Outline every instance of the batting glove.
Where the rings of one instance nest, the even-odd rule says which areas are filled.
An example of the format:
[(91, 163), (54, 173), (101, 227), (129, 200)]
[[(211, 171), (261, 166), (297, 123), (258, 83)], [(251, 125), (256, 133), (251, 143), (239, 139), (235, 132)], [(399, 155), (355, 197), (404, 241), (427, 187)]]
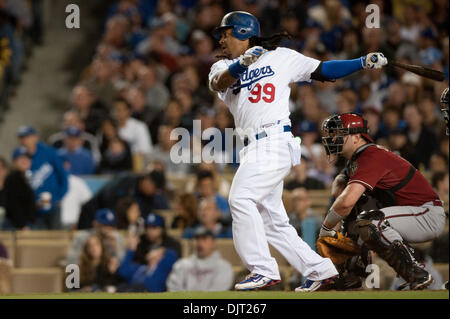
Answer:
[(263, 47), (259, 46), (255, 46), (245, 51), (246, 52), (239, 57), (239, 63), (243, 66), (247, 67), (256, 61), (263, 53), (267, 51)]
[(389, 63), (388, 62), (387, 58), (382, 54), (384, 53), (376, 52), (374, 53), (369, 53), (368, 55), (361, 57), (361, 63), (363, 68), (366, 69), (376, 69), (381, 68)]
[(332, 237), (337, 238), (337, 232), (333, 229), (331, 229), (322, 224), (319, 234), (319, 238), (324, 237)]

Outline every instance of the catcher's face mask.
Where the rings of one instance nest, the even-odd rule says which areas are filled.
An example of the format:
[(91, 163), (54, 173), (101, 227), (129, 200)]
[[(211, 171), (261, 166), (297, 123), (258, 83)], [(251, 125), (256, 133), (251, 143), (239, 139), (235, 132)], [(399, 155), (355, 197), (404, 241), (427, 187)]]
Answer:
[(447, 125), (446, 134), (449, 135), (449, 88), (446, 88), (442, 93), (440, 99), (441, 111), (443, 112), (444, 118), (445, 121)]
[(329, 117), (323, 122), (322, 127), (323, 135), (322, 139), (322, 143), (324, 147), (329, 161), (330, 161), (332, 155), (339, 156), (342, 152), (343, 147), (344, 143), (344, 137), (346, 134), (342, 121), (338, 115), (334, 115)]
[(329, 117), (323, 122), (322, 127), (323, 135), (322, 140), (329, 162), (333, 161), (342, 153), (345, 141), (344, 137), (347, 135), (360, 133), (363, 138), (370, 143), (374, 143), (372, 139), (368, 134), (367, 121), (357, 114), (351, 113), (347, 113), (340, 115), (333, 115)]

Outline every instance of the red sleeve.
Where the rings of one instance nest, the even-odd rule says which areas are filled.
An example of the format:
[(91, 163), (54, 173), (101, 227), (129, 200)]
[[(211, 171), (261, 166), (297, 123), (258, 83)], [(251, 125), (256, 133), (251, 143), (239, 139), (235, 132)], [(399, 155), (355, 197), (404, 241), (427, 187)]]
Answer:
[(386, 173), (386, 168), (384, 164), (383, 165), (384, 160), (381, 155), (381, 152), (375, 150), (367, 149), (354, 161), (349, 170), (350, 178), (348, 183), (359, 183), (361, 184), (370, 190), (372, 190), (380, 180)]

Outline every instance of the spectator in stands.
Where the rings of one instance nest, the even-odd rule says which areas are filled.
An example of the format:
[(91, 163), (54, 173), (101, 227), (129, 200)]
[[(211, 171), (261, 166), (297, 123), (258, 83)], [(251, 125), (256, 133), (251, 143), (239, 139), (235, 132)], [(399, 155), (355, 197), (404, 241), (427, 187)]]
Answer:
[(98, 168), (98, 173), (105, 174), (112, 173), (116, 173), (124, 171), (131, 171), (133, 168), (133, 161), (129, 144), (124, 140), (119, 137), (115, 120), (108, 118), (103, 121), (101, 128), (99, 138), (101, 141), (100, 147), (101, 155), (101, 161)]
[(72, 92), (72, 102), (76, 111), (79, 113), (81, 119), (85, 124), (85, 131), (91, 134), (96, 134), (96, 133), (100, 127), (103, 120), (107, 116), (108, 112), (107, 109), (99, 99), (93, 88), (84, 84), (80, 84), (75, 86)]
[(13, 151), (12, 158), (13, 163), (12, 168), (5, 180), (4, 185), (5, 206), (6, 214), (2, 228), (5, 230), (12, 230), (16, 229), (21, 230), (29, 229), (32, 227), (35, 220), (37, 211), (34, 192), (30, 184), (29, 176), (31, 165), (31, 159), (25, 147), (18, 147)]
[(190, 256), (177, 261), (174, 266), (167, 281), (167, 285), (168, 291), (222, 291), (229, 290), (233, 284), (234, 278), (233, 271), (230, 263), (222, 258), (220, 252), (216, 250), (216, 246), (214, 234), (209, 230), (203, 227), (196, 230), (195, 237), (195, 252)]
[(151, 111), (155, 113), (163, 110), (169, 100), (170, 96), (168, 89), (159, 81), (157, 72), (155, 66), (151, 65), (139, 69), (138, 74), (138, 81), (140, 88), (144, 93), (146, 99), (146, 103)]
[[(440, 235), (440, 236), (432, 241), (432, 244), (429, 250), (429, 254), (433, 261), (437, 263), (449, 263), (449, 234), (448, 230), (444, 232)], [(448, 211), (447, 213), (447, 224), (448, 222)]]
[(140, 236), (144, 231), (144, 220), (141, 216), (141, 214), (138, 203), (136, 199), (132, 197), (125, 197), (120, 199), (117, 203), (116, 207), (117, 217), (117, 228), (120, 230), (127, 230), (129, 234), (132, 234), (136, 236)]
[(31, 157), (31, 185), (34, 190), (38, 208), (38, 213), (34, 227), (40, 229), (57, 229), (61, 227), (60, 208), (60, 202), (68, 190), (68, 176), (63, 167), (63, 162), (54, 149), (39, 141), (38, 135), (36, 131), (33, 127), (24, 125), (20, 127), (17, 134), (20, 144), (26, 148), (27, 152)]
[(325, 184), (321, 181), (313, 177), (308, 177), (308, 169), (309, 165), (311, 165), (309, 160), (302, 155), (302, 158), (300, 164), (293, 167), (294, 174), (294, 178), (285, 183), (284, 189), (291, 190), (301, 187), (312, 190), (315, 189), (324, 189), (326, 188)]
[(216, 191), (214, 175), (210, 171), (202, 170), (197, 172), (196, 195), (199, 200), (205, 199), (214, 201), (216, 206), (220, 212), (222, 217), (223, 221), (228, 222), (231, 220), (231, 214), (229, 209), (229, 205), (227, 199), (218, 194)]
[[(223, 175), (219, 174), (218, 167), (215, 162), (208, 163), (203, 161), (195, 167), (195, 173), (197, 174), (204, 171), (208, 171), (212, 174), (214, 181), (214, 187), (219, 195), (227, 199), (231, 186), (230, 181), (226, 179)], [(195, 193), (196, 189), (197, 179), (191, 179), (186, 182), (185, 191), (189, 193)]]
[(147, 253), (151, 247), (162, 247), (169, 248), (175, 252), (179, 258), (181, 257), (182, 251), (180, 242), (172, 237), (167, 235), (166, 230), (165, 220), (159, 215), (154, 213), (149, 213), (145, 220), (145, 230), (143, 234), (139, 238), (139, 242), (136, 249), (135, 248), (134, 260), (139, 263), (144, 264), (146, 263), (146, 257)]
[(6, 206), (6, 199), (4, 191), (4, 183), (9, 171), (7, 161), (2, 157), (0, 157), (0, 211), (4, 210), (5, 204)]
[(221, 222), (221, 214), (216, 205), (216, 203), (213, 199), (205, 198), (200, 201), (197, 217), (199, 222), (196, 226), (192, 227), (185, 228), (182, 237), (189, 239), (193, 238), (196, 231), (199, 227), (204, 227), (212, 232), (216, 238), (232, 238), (232, 230), (230, 226), (229, 228), (225, 222)]
[(122, 263), (120, 265), (118, 272), (121, 276), (127, 280), (127, 284), (120, 287), (117, 291), (126, 291), (141, 292), (145, 291), (150, 292), (161, 292), (166, 291), (166, 281), (172, 269), (174, 264), (178, 258), (177, 253), (173, 250), (169, 248), (160, 246), (152, 246), (146, 253), (144, 263), (139, 263), (134, 261), (135, 253), (138, 241), (136, 237), (129, 240), (129, 248)]
[(79, 217), (81, 212), (82, 206), (92, 198), (92, 193), (86, 182), (80, 177), (73, 175), (69, 175), (68, 180), (69, 182), (68, 191), (63, 198), (61, 204), (61, 220), (63, 228), (72, 230), (76, 229)]
[[(400, 131), (404, 129), (405, 129), (406, 125), (405, 121), (401, 118), (401, 114), (400, 110), (396, 107), (392, 105), (387, 105), (387, 106), (383, 108), (381, 125), (380, 132), (382, 131), (385, 132), (386, 137), (390, 136), (391, 132), (396, 131)], [(394, 83), (391, 87), (395, 85)]]
[(95, 218), (92, 224), (92, 228), (88, 230), (84, 230), (77, 232), (74, 238), (73, 238), (71, 247), (69, 250), (66, 262), (68, 264), (80, 264), (80, 256), (83, 248), (86, 242), (91, 235), (98, 235), (101, 239), (101, 240), (110, 257), (116, 257), (120, 262), (123, 258), (125, 253), (125, 246), (123, 237), (116, 231), (116, 220), (115, 213), (108, 209), (100, 209), (96, 211)]
[(437, 102), (433, 101), (433, 97), (428, 94), (421, 99), (419, 104), (419, 108), (423, 117), (423, 123), (427, 128), (431, 129), (433, 133), (437, 136), (443, 135), (443, 132), (445, 132), (445, 123), (439, 116)]
[(445, 171), (440, 171), (434, 172), (431, 178), (431, 182), (432, 186), (439, 196), (440, 199), (445, 203), (449, 203), (449, 175), (448, 170), (443, 170)]
[(198, 206), (198, 202), (197, 198), (193, 195), (189, 193), (185, 193), (178, 196), (175, 201), (174, 208), (175, 216), (172, 223), (171, 228), (176, 229), (183, 230), (188, 227), (194, 227), (198, 223), (197, 216)]
[[(152, 152), (152, 141), (146, 124), (131, 117), (131, 106), (125, 99), (117, 99), (114, 103), (113, 115), (118, 125), (118, 135), (130, 145), (131, 151), (134, 157), (141, 158), (143, 159)], [(138, 166), (136, 169), (140, 169)]]
[(438, 148), (437, 139), (433, 132), (423, 125), (422, 121), (422, 117), (418, 108), (415, 104), (408, 104), (404, 110), (404, 117), (407, 123), (407, 127), (405, 132), (408, 138), (408, 143), (412, 146), (411, 151), (406, 158), (413, 165), (419, 169), (421, 164), (427, 169), (429, 169), (429, 161), (432, 154)]
[[(321, 220), (314, 212), (311, 208), (312, 202), (309, 196), (307, 189), (301, 187), (295, 188), (292, 192), (292, 212), (288, 213), (290, 223), (296, 230), (298, 234), (311, 248), (315, 250), (315, 245), (318, 237), (318, 233), (320, 229)], [(324, 197), (324, 201), (328, 200)]]
[(186, 175), (190, 170), (190, 165), (187, 163), (174, 163), (172, 160), (170, 155), (171, 149), (178, 141), (170, 138), (171, 133), (174, 128), (168, 125), (161, 125), (158, 130), (158, 143), (152, 150), (149, 157), (150, 161), (156, 160), (163, 163), (165, 170), (172, 174), (179, 175)]
[(9, 256), (6, 248), (0, 240), (0, 260), (3, 259), (8, 259)]
[(11, 293), (12, 291), (12, 276), (11, 272), (12, 266), (11, 260), (9, 258), (6, 248), (0, 240), (0, 294), (4, 294)]
[(95, 211), (100, 208), (105, 208), (115, 209), (118, 200), (125, 196), (133, 196), (138, 202), (143, 219), (149, 212), (160, 209), (169, 209), (169, 202), (165, 190), (165, 178), (164, 173), (154, 170), (148, 174), (142, 175), (137, 175), (129, 173), (125, 173), (118, 175), (109, 182), (89, 201), (83, 206), (78, 225), (78, 229), (83, 229), (90, 228), (94, 217)]
[(91, 151), (96, 163), (100, 161), (101, 156), (97, 139), (94, 135), (84, 131), (85, 127), (84, 123), (81, 119), (79, 113), (73, 110), (68, 110), (70, 111), (65, 112), (63, 116), (62, 131), (52, 134), (48, 139), (48, 143), (56, 149), (62, 148), (64, 145), (64, 138), (66, 137), (65, 130), (70, 127), (74, 126), (81, 130), (81, 137), (83, 141), (83, 147)]
[(448, 162), (448, 158), (444, 153), (438, 152), (436, 152), (431, 155), (430, 160), (430, 164), (429, 168), (432, 173), (439, 172), (443, 172), (448, 171), (449, 164)]
[(322, 144), (318, 141), (319, 135), (318, 129), (316, 124), (312, 122), (307, 120), (302, 120), (297, 126), (295, 135), (300, 135), (302, 142), (302, 154), (307, 160), (312, 162), (314, 168), (315, 167), (320, 168), (320, 159), (323, 152), (323, 148)]
[(91, 234), (87, 239), (83, 246), (79, 260), (80, 274), (80, 289), (84, 291), (96, 292), (99, 291), (110, 291), (111, 287), (115, 288), (120, 282), (121, 278), (116, 273), (119, 266), (119, 262), (117, 258), (110, 255), (108, 249), (104, 245), (102, 238), (96, 234)]
[(58, 154), (63, 158), (65, 168), (69, 174), (78, 175), (87, 175), (95, 173), (95, 163), (94, 158), (91, 151), (83, 147), (83, 140), (81, 136), (82, 132), (77, 126), (72, 126), (65, 129), (64, 147), (63, 147), (58, 150)]

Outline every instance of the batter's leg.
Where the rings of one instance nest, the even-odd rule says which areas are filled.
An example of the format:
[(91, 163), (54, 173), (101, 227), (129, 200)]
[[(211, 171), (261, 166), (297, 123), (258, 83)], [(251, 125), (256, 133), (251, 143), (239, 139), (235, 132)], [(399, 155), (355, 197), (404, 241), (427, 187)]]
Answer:
[(283, 255), (286, 259), (296, 270), (309, 279), (314, 281), (326, 279), (338, 274), (337, 270), (329, 258), (324, 258), (319, 255), (306, 243), (299, 237), (294, 227), (289, 224), (289, 219), (282, 201), (283, 181), (276, 186), (276, 187), (267, 197), (263, 199), (258, 207), (264, 222), (264, 227), (269, 243)]
[(252, 174), (253, 168), (241, 164), (234, 177), (229, 196), (229, 203), (232, 216), (232, 229), (234, 246), (244, 265), (250, 272), (265, 276), (274, 280), (280, 280), (280, 273), (275, 259), (271, 256), (266, 236), (265, 236), (263, 220), (257, 208), (257, 198), (258, 192), (257, 188), (258, 182), (254, 180), (256, 175)]

